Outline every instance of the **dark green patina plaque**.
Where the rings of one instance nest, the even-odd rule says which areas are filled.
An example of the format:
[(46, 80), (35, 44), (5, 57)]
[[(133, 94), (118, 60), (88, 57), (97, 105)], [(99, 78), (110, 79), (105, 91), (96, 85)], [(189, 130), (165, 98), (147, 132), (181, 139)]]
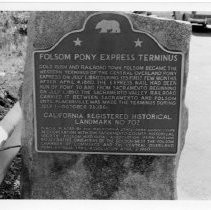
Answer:
[(163, 48), (153, 36), (143, 31), (135, 30), (127, 17), (120, 13), (95, 13), (87, 18), (81, 30), (73, 31), (65, 35), (51, 48), (47, 50), (34, 51), (34, 83), (35, 113), (36, 151), (41, 152), (103, 153), (122, 154), (135, 154), (172, 155), (176, 154), (179, 142), (179, 132), (181, 89), (183, 64), (183, 56), (181, 52), (173, 52)]

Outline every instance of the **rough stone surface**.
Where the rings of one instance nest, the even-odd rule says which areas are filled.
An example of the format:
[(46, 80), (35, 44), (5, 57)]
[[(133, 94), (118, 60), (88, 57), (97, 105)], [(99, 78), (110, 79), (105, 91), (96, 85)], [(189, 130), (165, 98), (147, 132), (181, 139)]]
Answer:
[[(43, 154), (35, 152), (34, 147), (34, 137), (33, 120), (34, 116), (33, 109), (33, 51), (39, 49), (46, 49), (52, 46), (65, 34), (73, 30), (81, 29), (85, 19), (94, 12), (38, 12), (33, 14), (30, 22), (27, 55), (25, 69), (22, 104), (24, 112), (25, 124), (22, 140), (24, 161), (23, 162), (22, 185), (22, 197), (29, 199), (112, 199), (176, 199), (176, 176), (180, 153), (175, 156), (132, 156), (126, 155), (122, 156), (108, 155), (89, 155), (79, 154), (75, 155), (69, 154)], [(182, 110), (180, 151), (181, 153), (184, 144), (186, 131), (188, 124), (188, 111), (184, 104), (185, 92), (188, 70), (188, 62), (189, 44), (191, 32), (191, 25), (171, 20), (167, 20), (141, 16), (135, 14), (123, 13), (127, 15), (132, 22), (135, 29), (146, 31), (154, 36), (166, 49), (178, 51), (182, 51), (185, 55), (184, 80), (182, 98)]]

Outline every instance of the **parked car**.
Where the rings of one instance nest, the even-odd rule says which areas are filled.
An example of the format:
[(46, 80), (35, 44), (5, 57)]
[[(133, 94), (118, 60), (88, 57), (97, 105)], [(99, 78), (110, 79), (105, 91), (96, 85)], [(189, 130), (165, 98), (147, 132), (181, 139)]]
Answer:
[(174, 11), (173, 14), (174, 19), (177, 20), (181, 20), (190, 22), (192, 24), (199, 24), (203, 26), (203, 27), (207, 27), (206, 26), (211, 24), (211, 12), (203, 11), (188, 11), (190, 12), (184, 11)]

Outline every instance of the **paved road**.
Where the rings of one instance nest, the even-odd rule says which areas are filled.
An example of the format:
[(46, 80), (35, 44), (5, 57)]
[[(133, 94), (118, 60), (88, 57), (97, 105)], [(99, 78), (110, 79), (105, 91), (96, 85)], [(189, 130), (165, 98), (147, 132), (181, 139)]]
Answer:
[(189, 109), (189, 128), (186, 137), (186, 142), (180, 161), (178, 176), (178, 199), (211, 199), (211, 29), (200, 31), (195, 26), (190, 47), (190, 58), (188, 82), (186, 96), (186, 103)]

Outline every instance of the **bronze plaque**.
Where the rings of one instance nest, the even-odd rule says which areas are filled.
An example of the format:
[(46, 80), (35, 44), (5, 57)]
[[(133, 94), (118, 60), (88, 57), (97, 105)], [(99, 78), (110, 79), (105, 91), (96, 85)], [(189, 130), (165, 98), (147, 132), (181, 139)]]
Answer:
[(183, 64), (183, 53), (170, 51), (161, 46), (152, 35), (143, 31), (135, 30), (127, 16), (118, 13), (100, 12), (91, 15), (86, 20), (81, 30), (73, 31), (65, 35), (51, 48), (47, 50), (34, 51), (34, 80), (36, 151), (41, 152), (87, 153), (126, 154), (167, 155), (175, 155), (178, 149), (181, 91)]

